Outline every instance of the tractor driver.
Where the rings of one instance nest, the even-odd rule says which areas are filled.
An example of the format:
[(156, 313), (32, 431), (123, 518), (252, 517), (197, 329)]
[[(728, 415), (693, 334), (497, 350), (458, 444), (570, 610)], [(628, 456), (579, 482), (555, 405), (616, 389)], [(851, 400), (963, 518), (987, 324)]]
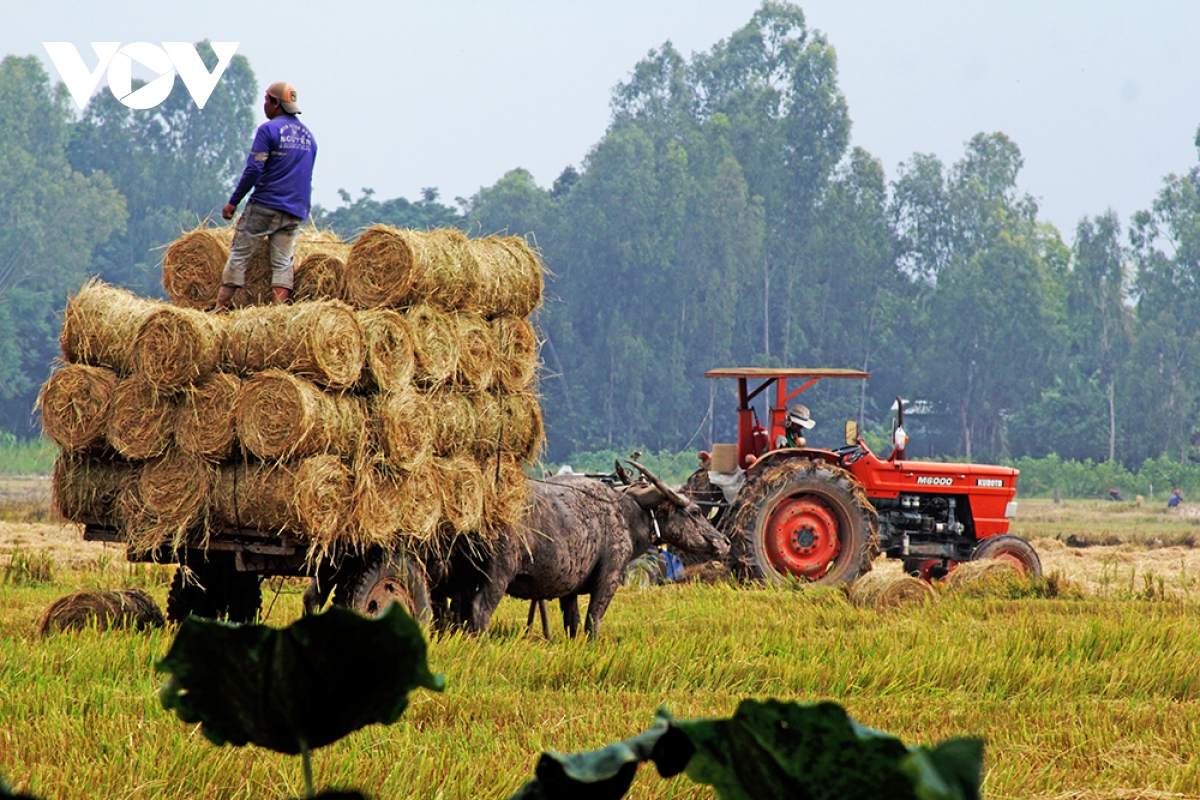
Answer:
[(776, 437), (775, 445), (776, 449), (788, 447), (805, 447), (807, 443), (803, 433), (815, 426), (815, 421), (811, 418), (809, 409), (801, 404), (795, 404), (789, 410), (785, 422), (784, 433)]

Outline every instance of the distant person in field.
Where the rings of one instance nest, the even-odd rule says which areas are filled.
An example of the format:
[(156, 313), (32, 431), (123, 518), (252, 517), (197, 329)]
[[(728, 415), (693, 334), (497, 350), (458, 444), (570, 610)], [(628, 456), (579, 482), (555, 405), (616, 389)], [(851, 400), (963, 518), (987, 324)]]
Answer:
[(1169, 508), (1176, 508), (1182, 503), (1181, 489), (1176, 488), (1173, 493), (1168, 499), (1167, 504)]
[(295, 88), (287, 82), (276, 82), (267, 89), (263, 109), (267, 121), (257, 129), (241, 179), (222, 212), (223, 219), (232, 219), (241, 200), (253, 189), (252, 194), (237, 222), (228, 260), (223, 273), (216, 303), (216, 311), (228, 310), (237, 289), (244, 285), (246, 268), (256, 247), (265, 236), (269, 239), (273, 294), (275, 304), (286, 304), (291, 297), (294, 274), (294, 245), (299, 227), (310, 213), (312, 173), (318, 147), (310, 131), (297, 117), (301, 112)]
[(776, 449), (788, 447), (805, 447), (807, 443), (803, 433), (815, 426), (815, 421), (811, 419), (809, 410), (805, 405), (795, 404), (789, 410), (785, 422), (784, 433), (776, 437), (775, 445)]

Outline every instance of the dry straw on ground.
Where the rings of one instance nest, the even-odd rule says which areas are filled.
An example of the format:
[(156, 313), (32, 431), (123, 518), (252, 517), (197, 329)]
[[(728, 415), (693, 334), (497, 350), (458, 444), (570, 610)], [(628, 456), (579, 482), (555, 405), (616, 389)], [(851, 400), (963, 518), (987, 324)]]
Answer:
[(217, 524), (235, 528), (251, 528), (266, 531), (290, 531), (309, 539), (316, 548), (326, 547), (342, 538), (349, 518), (349, 500), (353, 491), (353, 478), (350, 471), (337, 456), (319, 455), (296, 462), (273, 464), (250, 461), (222, 465), (218, 472), (212, 496), (214, 517)]
[(402, 390), (373, 397), (371, 401), (373, 422), (376, 428), (375, 435), (382, 453), (393, 468), (405, 471), (419, 471), (427, 466), (433, 453), (434, 432), (433, 427), (434, 419), (427, 399), (413, 390)]
[(103, 443), (106, 430), (108, 413), (118, 380), (114, 372), (105, 368), (68, 364), (57, 370), (42, 387), (38, 401), (44, 430), (57, 445), (68, 451), (80, 451), (92, 448)]
[(329, 388), (350, 388), (358, 382), (364, 361), (363, 333), (353, 310), (336, 300), (239, 310), (228, 315), (222, 364), (227, 370), (247, 374), (275, 368), (311, 379)]
[(137, 332), (149, 316), (164, 306), (161, 302), (141, 298), (125, 290), (108, 285), (94, 278), (83, 286), (78, 293), (68, 299), (59, 341), (64, 357), (68, 362), (110, 368), (123, 375), (131, 370), (131, 355)]
[(116, 505), (124, 487), (136, 479), (135, 467), (125, 460), (63, 451), (56, 458), (52, 482), (54, 506), (63, 519), (74, 522), (103, 521), (113, 520), (116, 512)]
[(506, 392), (515, 392), (527, 389), (533, 385), (538, 365), (538, 341), (535, 329), (528, 320), (512, 315), (500, 315), (490, 322), (493, 336), (496, 358), (494, 381), (497, 387)]
[(159, 388), (141, 374), (133, 374), (121, 380), (114, 391), (107, 421), (106, 435), (109, 443), (120, 454), (131, 459), (146, 459), (161, 455), (173, 441), (176, 412), (176, 396)]
[(492, 386), (497, 370), (497, 355), (496, 342), (492, 330), (481, 316), (471, 313), (461, 313), (455, 316), (456, 336), (459, 342), (460, 351), (453, 378), (456, 385), (467, 391), (483, 391)]
[(859, 576), (851, 585), (849, 589), (850, 600), (855, 606), (878, 609), (895, 608), (903, 605), (933, 602), (935, 596), (932, 586), (928, 583), (910, 575), (885, 573), (872, 571)]
[(163, 285), (173, 305), (189, 308), (206, 310), (214, 307), (223, 271), (228, 258), (234, 228), (230, 225), (216, 228), (201, 227), (186, 233), (168, 247), (163, 260)]
[(414, 382), (426, 388), (436, 388), (444, 384), (455, 374), (461, 352), (461, 342), (457, 335), (457, 328), (454, 317), (429, 305), (420, 305), (410, 310), (406, 315), (413, 338), (415, 362)]
[(132, 628), (140, 630), (165, 626), (165, 620), (160, 609), (149, 595), (139, 589), (126, 589), (117, 591), (80, 591), (54, 601), (45, 611), (39, 623), (39, 633), (44, 636), (57, 632), (69, 630)]
[(539, 307), (542, 301), (544, 285), (543, 269), (539, 259), (522, 238), (512, 236), (492, 236), (469, 241), (469, 247), (478, 265), (480, 279), (473, 306), (486, 314), (511, 314), (525, 318)]
[(236, 417), (237, 399), (242, 383), (241, 379), (229, 373), (214, 372), (201, 382), (184, 390), (177, 406), (174, 426), (176, 442), (181, 450), (206, 459), (220, 460), (232, 453), (236, 440)]
[(192, 309), (164, 306), (151, 313), (138, 329), (134, 342), (131, 363), (133, 369), (161, 388), (178, 389), (204, 378), (215, 370), (222, 349), (223, 331), (217, 318), (204, 312)]
[(299, 458), (320, 453), (340, 453), (348, 457), (353, 456), (366, 440), (366, 411), (364, 401), (353, 395), (324, 392), (313, 383), (281, 370), (267, 370), (246, 381), (241, 388), (237, 402), (236, 423), (238, 439), (248, 451), (265, 460)]
[(362, 387), (368, 391), (395, 391), (404, 389), (411, 383), (416, 367), (412, 332), (405, 316), (391, 309), (371, 309), (358, 312), (357, 316), (363, 330), (366, 349), (366, 358), (361, 380)]
[(1006, 559), (982, 559), (958, 564), (946, 577), (944, 583), (948, 590), (975, 595), (986, 595), (999, 592), (1028, 580), (1017, 565), (1013, 561)]

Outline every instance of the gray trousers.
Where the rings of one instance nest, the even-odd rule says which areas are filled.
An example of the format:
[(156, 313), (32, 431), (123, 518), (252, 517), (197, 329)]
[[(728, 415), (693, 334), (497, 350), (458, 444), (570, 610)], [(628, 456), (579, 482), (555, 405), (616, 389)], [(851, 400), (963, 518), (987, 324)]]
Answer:
[(229, 257), (222, 276), (222, 285), (237, 288), (244, 286), (246, 268), (256, 248), (264, 237), (269, 237), (270, 260), (272, 269), (272, 287), (292, 290), (294, 281), (294, 245), (301, 219), (290, 214), (253, 203), (248, 203), (236, 222)]

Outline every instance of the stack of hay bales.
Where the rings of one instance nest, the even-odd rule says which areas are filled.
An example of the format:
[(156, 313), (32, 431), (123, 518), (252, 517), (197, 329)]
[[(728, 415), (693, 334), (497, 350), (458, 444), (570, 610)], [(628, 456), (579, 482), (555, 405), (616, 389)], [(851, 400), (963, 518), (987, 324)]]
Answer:
[(517, 521), (527, 500), (523, 466), (535, 457), (544, 440), (536, 384), (538, 340), (527, 317), (542, 301), (542, 268), (535, 255), (519, 237), (468, 239), (458, 230), (415, 232), (376, 225), (350, 246), (328, 233), (306, 232), (297, 240), (295, 304), (269, 306), (270, 269), (264, 241), (229, 314), (209, 314), (232, 237), (228, 228), (196, 229), (170, 245), (164, 260), (164, 283), (172, 303), (148, 300), (93, 281), (69, 301), (61, 341), (65, 363), (44, 386), (40, 401), (45, 430), (62, 448), (54, 482), (58, 508), (66, 519), (115, 521), (138, 550), (197, 542), (214, 530), (233, 527), (292, 532), (308, 541), (314, 552), (398, 543), (440, 550), (460, 536), (486, 547), (497, 528)]

